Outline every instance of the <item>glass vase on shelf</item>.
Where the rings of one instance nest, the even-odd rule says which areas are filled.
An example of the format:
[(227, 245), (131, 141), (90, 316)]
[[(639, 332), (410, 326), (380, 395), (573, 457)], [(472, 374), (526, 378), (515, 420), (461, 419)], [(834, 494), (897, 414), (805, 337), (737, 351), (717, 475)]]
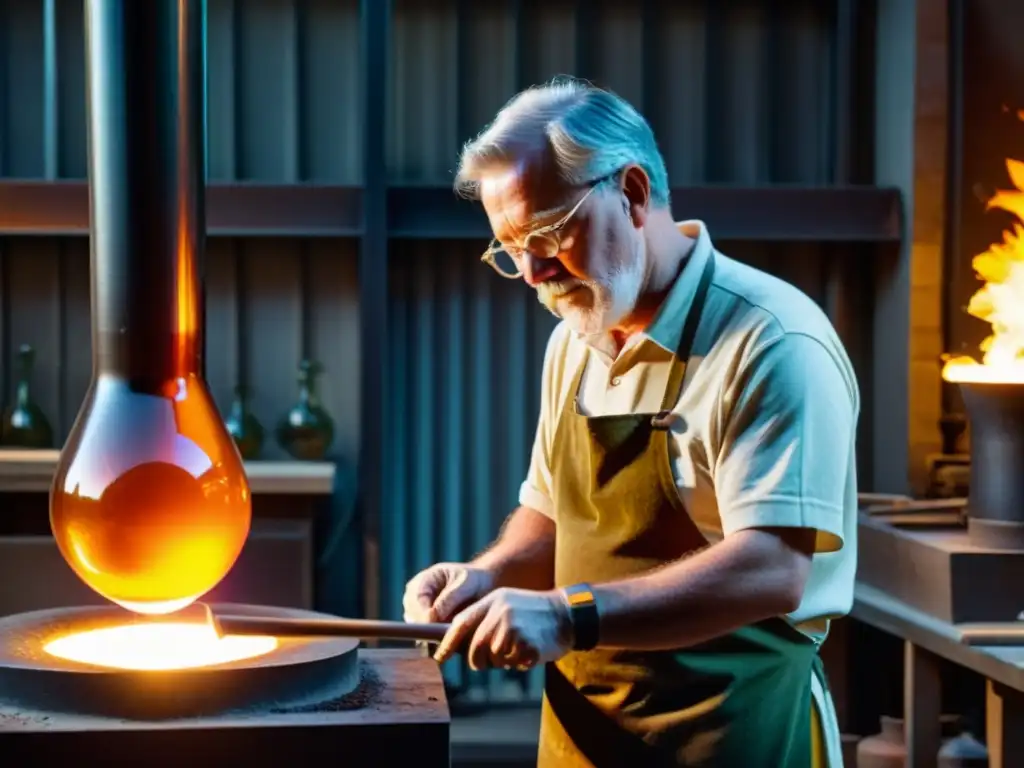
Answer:
[(17, 365), (18, 377), (15, 390), (14, 402), (5, 408), (0, 432), (0, 442), (3, 446), (36, 449), (52, 448), (54, 444), (53, 430), (45, 415), (33, 398), (31, 388), (31, 382), (35, 358), (35, 351), (32, 346), (25, 344), (19, 348), (17, 355)]
[(299, 460), (324, 460), (334, 438), (334, 424), (331, 417), (320, 403), (316, 386), (317, 378), (324, 368), (317, 362), (310, 360), (302, 360), (299, 365), (298, 385), (299, 391), (298, 402), (286, 413), (277, 426), (276, 435), (279, 445), (292, 457)]
[(225, 424), (228, 432), (233, 438), (241, 456), (245, 460), (253, 460), (258, 458), (262, 448), (265, 435), (264, 428), (251, 410), (251, 390), (246, 384), (238, 384), (234, 390), (234, 397)]

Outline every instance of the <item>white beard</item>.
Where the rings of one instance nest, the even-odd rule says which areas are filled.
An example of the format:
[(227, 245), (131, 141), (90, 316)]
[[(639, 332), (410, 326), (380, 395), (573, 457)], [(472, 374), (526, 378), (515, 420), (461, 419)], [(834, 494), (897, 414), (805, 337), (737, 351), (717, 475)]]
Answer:
[[(537, 288), (538, 299), (552, 314), (563, 319), (577, 332), (584, 335), (603, 333), (614, 327), (634, 310), (642, 290), (645, 276), (644, 264), (640, 254), (635, 254), (627, 263), (610, 271), (606, 278), (598, 280), (573, 280), (542, 284)], [(584, 292), (589, 293), (590, 301), (585, 301)], [(567, 291), (578, 289), (571, 294)]]

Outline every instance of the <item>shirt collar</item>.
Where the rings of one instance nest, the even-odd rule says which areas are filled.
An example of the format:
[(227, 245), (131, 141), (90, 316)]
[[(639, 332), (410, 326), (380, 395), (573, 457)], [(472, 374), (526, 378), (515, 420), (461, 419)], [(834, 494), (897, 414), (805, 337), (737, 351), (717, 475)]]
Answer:
[[(632, 347), (646, 340), (652, 341), (667, 352), (674, 354), (679, 344), (687, 314), (706, 264), (713, 250), (713, 245), (705, 224), (698, 220), (688, 220), (675, 224), (682, 234), (694, 240), (694, 244), (681, 271), (649, 326), (628, 346)], [(611, 344), (606, 333), (582, 337), (587, 343), (602, 351)]]
[(670, 353), (674, 354), (678, 348), (688, 312), (707, 262), (711, 255), (713, 246), (706, 227), (701, 221), (692, 220), (677, 223), (677, 227), (681, 233), (695, 241), (690, 253), (679, 275), (652, 321), (643, 334)]

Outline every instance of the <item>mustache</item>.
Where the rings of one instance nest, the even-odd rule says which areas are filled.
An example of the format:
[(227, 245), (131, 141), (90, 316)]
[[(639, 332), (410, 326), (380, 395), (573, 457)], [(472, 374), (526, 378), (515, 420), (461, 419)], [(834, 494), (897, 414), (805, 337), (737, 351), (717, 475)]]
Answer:
[(568, 279), (546, 281), (536, 287), (537, 293), (543, 298), (556, 298), (569, 292), (585, 285), (585, 281), (577, 278), (566, 278)]

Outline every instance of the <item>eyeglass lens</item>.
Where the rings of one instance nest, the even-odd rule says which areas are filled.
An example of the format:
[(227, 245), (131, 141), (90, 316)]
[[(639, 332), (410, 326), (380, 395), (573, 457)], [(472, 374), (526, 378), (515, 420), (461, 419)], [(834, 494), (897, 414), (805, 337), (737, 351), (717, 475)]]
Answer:
[(493, 251), (493, 265), (499, 271), (508, 275), (519, 275), (522, 271), (522, 259), (526, 251), (540, 258), (553, 258), (558, 255), (560, 247), (558, 240), (545, 233), (531, 234), (526, 238), (522, 251), (516, 250), (517, 256), (513, 257), (505, 250), (501, 249)]
[(499, 250), (492, 253), (492, 265), (500, 272), (507, 275), (517, 275), (521, 270), (519, 265), (505, 250)]

